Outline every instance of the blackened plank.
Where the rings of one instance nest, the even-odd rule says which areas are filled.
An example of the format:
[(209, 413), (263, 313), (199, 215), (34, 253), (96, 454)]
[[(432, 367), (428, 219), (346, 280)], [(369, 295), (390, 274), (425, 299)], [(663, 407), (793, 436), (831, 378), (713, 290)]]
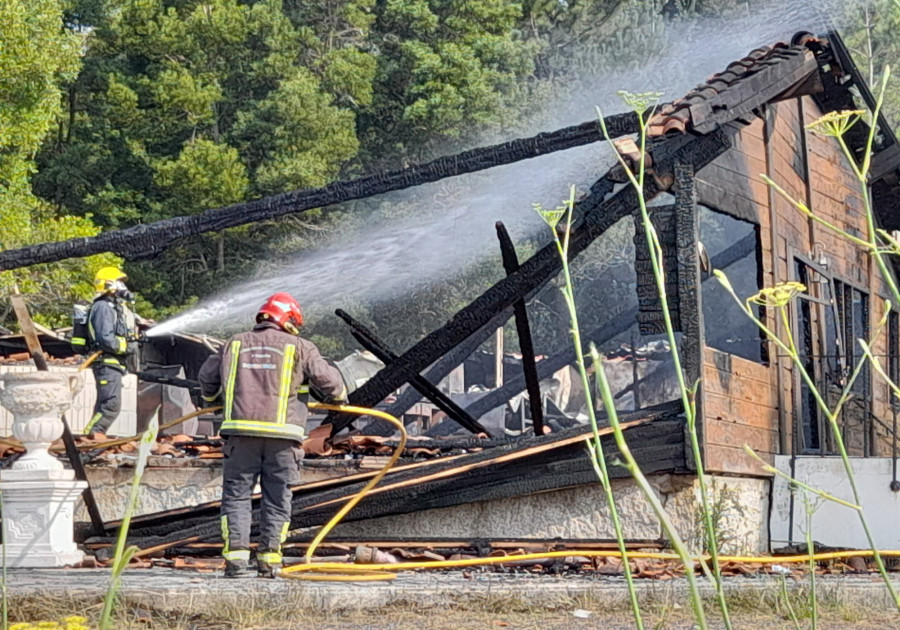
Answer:
[[(7, 270), (43, 263), (107, 252), (112, 252), (129, 259), (151, 256), (171, 246), (177, 239), (239, 226), (419, 185), (458, 175), (474, 172), (596, 142), (603, 139), (596, 121), (589, 121), (579, 125), (439, 158), (427, 163), (347, 181), (334, 182), (323, 187), (280, 194), (253, 201), (205, 211), (199, 214), (168, 219), (118, 230), (110, 230), (93, 237), (77, 238), (55, 243), (46, 243), (0, 252), (0, 270)], [(635, 133), (640, 129), (637, 117), (633, 112), (606, 117), (604, 121), (612, 137)]]

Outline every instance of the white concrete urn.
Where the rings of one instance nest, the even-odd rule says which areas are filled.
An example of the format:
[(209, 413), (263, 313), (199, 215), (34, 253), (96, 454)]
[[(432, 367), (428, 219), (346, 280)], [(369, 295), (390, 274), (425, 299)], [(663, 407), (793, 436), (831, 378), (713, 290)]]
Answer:
[(27, 373), (9, 373), (0, 375), (0, 404), (14, 415), (13, 436), (23, 442), (27, 452), (12, 465), (12, 469), (22, 471), (63, 470), (62, 463), (48, 453), (49, 445), (63, 434), (61, 416), (71, 405), (73, 398), (82, 388), (83, 380), (80, 375), (49, 372), (31, 372)]

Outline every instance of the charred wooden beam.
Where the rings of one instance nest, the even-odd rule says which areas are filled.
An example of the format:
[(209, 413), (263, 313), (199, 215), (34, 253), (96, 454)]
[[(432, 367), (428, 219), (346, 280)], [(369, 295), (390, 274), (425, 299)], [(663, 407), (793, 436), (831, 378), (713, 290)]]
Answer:
[[(699, 240), (699, 220), (696, 202), (693, 165), (676, 161), (673, 190), (675, 195), (675, 250), (677, 254), (677, 274), (680, 320), (683, 337), (680, 347), (682, 370), (689, 388), (700, 382), (703, 369), (703, 352), (705, 341), (702, 307), (701, 278), (697, 244)], [(703, 418), (703, 407), (704, 393), (700, 387), (694, 401), (695, 417)], [(701, 445), (705, 444), (703, 437), (705, 429), (704, 423), (696, 422), (697, 439)], [(688, 450), (689, 467), (696, 470), (701, 463), (694, 460), (693, 450)]]
[[(636, 212), (634, 218), (635, 269), (637, 277), (637, 292), (639, 308), (637, 319), (641, 335), (661, 334), (666, 332), (666, 327), (661, 298), (655, 276), (651, 252), (648, 247), (648, 237), (640, 213)], [(678, 277), (679, 270), (676, 249), (675, 221), (677, 210), (675, 206), (666, 206), (655, 209), (649, 218), (657, 235), (662, 253), (662, 269), (666, 282), (665, 290), (668, 300), (669, 316), (674, 330), (680, 332), (682, 327), (681, 319)]]
[[(424, 374), (424, 378), (433, 384), (437, 384), (476, 350), (483, 343), (489, 338), (493, 330), (502, 325), (508, 320), (510, 314), (506, 311), (502, 311), (493, 318), (483, 327), (441, 358)], [(394, 403), (385, 408), (386, 412), (398, 417), (408, 411), (422, 396), (416, 390), (410, 387), (399, 395)]]
[[(523, 374), (525, 379), (532, 419), (533, 431), (535, 435), (543, 435), (543, 406), (538, 375), (537, 376), (535, 354), (525, 300), (521, 299), (514, 303), (513, 307), (516, 327), (522, 356)], [(514, 273), (519, 269), (518, 257), (513, 243), (503, 222), (496, 222), (496, 228), (500, 245), (503, 264), (507, 275)]]
[(691, 107), (691, 113), (694, 130), (701, 133), (708, 133), (720, 125), (733, 121), (749, 114), (799, 83), (804, 83), (810, 74), (818, 71), (818, 63), (813, 52), (807, 49), (792, 47), (779, 52), (779, 60), (747, 77), (743, 77), (733, 85), (707, 99), (702, 99), (698, 107)]
[(697, 382), (702, 374), (702, 354), (705, 343), (704, 339), (700, 289), (701, 281), (697, 245), (699, 238), (699, 221), (697, 207), (695, 202), (694, 171), (693, 164), (677, 162), (674, 169), (675, 179), (673, 190), (675, 197), (674, 238), (677, 257), (677, 291), (681, 329), (684, 336), (681, 349), (683, 370), (689, 386)]
[[(280, 194), (253, 201), (210, 210), (194, 215), (168, 219), (118, 230), (110, 230), (94, 236), (36, 245), (0, 252), (0, 271), (107, 252), (112, 252), (129, 259), (152, 256), (171, 246), (177, 239), (225, 229), (393, 191), (400, 190), (454, 176), (470, 173), (599, 141), (602, 137), (595, 120), (551, 132), (442, 157), (424, 164), (346, 181), (334, 182), (323, 187)], [(606, 117), (605, 122), (610, 134), (615, 137), (639, 132), (639, 124), (636, 114), (630, 113)]]
[[(592, 434), (590, 428), (581, 426), (550, 436), (520, 439), (487, 451), (456, 457), (439, 459), (392, 473), (347, 515), (346, 522), (484, 500), (489, 500), (596, 482), (595, 472), (584, 446), (585, 439)], [(646, 472), (685, 472), (683, 421), (677, 418), (681, 408), (680, 404), (668, 404), (657, 408), (622, 415), (635, 455)], [(208, 514), (187, 524), (192, 514), (188, 512), (183, 518), (156, 523), (154, 527), (136, 527), (129, 535), (129, 544), (160, 549), (221, 537), (218, 514)], [(321, 524), (366, 484), (363, 480), (352, 484), (295, 495), (292, 504), (291, 529)], [(617, 452), (610, 429), (602, 429), (602, 440), (611, 457)], [(611, 476), (626, 478), (629, 474), (623, 467), (611, 470)], [(89, 539), (87, 543), (111, 543), (114, 536)], [(254, 501), (254, 522), (258, 522), (258, 501)]]
[[(468, 406), (466, 410), (471, 416), (478, 418), (495, 408), (505, 403), (511, 398), (525, 389), (527, 385), (523, 374), (515, 377), (507, 382), (501, 387), (489, 392)], [(604, 324), (585, 336), (585, 339), (599, 345), (626, 331), (636, 323), (638, 309), (629, 309), (617, 315)], [(535, 363), (537, 379), (542, 380), (551, 376), (560, 369), (573, 363), (576, 359), (574, 349), (568, 348)], [(591, 359), (587, 356), (586, 363), (589, 368)]]
[[(490, 435), (483, 425), (474, 419), (434, 385), (417, 373), (409, 373), (404, 375), (412, 386), (451, 418), (473, 433), (483, 433)], [(365, 349), (371, 352), (387, 366), (397, 359), (397, 355), (385, 346), (372, 332), (341, 309), (336, 309), (335, 314), (350, 326), (352, 335)]]
[[(418, 549), (486, 552), (481, 555), (488, 555), (491, 551), (498, 549), (538, 551), (571, 549), (576, 550), (618, 550), (618, 541), (614, 539), (538, 538), (500, 538), (488, 537), (473, 539), (430, 537), (405, 537), (377, 538), (354, 536), (330, 536), (317, 547), (321, 550), (330, 549), (344, 549), (362, 544), (383, 549)], [(175, 547), (167, 550), (166, 556), (191, 555), (220, 555), (224, 543), (212, 542), (186, 544), (184, 547)], [(291, 556), (304, 555), (314, 536), (308, 533), (289, 537), (283, 545), (284, 555)], [(629, 549), (663, 548), (667, 542), (663, 539), (627, 539), (624, 544)], [(88, 548), (96, 548), (100, 545), (89, 545)], [(255, 543), (251, 543), (251, 547), (256, 547)]]
[[(489, 392), (467, 407), (466, 411), (473, 417), (478, 418), (507, 401), (525, 389), (524, 377), (520, 375), (506, 382), (502, 387)], [(635, 325), (637, 321), (638, 308), (632, 308), (620, 313), (586, 335), (585, 339), (600, 346)], [(731, 247), (721, 252), (711, 259), (712, 268), (725, 270), (754, 251), (756, 244), (756, 235), (749, 235)], [(558, 370), (576, 361), (574, 349), (568, 348), (537, 362), (536, 367), (538, 378), (542, 380), (549, 377)], [(702, 281), (714, 281), (710, 276)]]
[[(379, 372), (350, 396), (351, 403), (361, 406), (374, 406), (405, 382), (404, 373), (421, 371), (482, 327), (498, 313), (511, 307), (516, 301), (527, 298), (559, 272), (561, 265), (555, 245), (549, 243), (521, 265), (517, 271), (501, 280), (452, 317), (447, 324), (431, 333)], [(600, 185), (605, 179), (598, 182), (587, 197), (576, 203), (577, 216), (569, 246), (570, 257), (574, 259), (597, 238), (620, 219), (630, 214), (638, 205), (638, 196), (632, 187), (625, 187), (606, 201)], [(730, 140), (721, 129), (706, 136), (666, 139), (652, 149), (657, 176), (646, 181), (643, 193), (648, 200), (661, 191), (661, 182), (671, 177), (674, 161), (681, 160), (700, 169), (730, 147)], [(352, 417), (332, 415), (329, 420), (337, 432), (352, 422)]]

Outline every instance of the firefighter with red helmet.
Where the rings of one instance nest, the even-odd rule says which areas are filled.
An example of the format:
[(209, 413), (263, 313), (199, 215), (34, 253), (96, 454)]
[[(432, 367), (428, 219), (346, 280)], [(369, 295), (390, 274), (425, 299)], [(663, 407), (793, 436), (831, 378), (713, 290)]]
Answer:
[(289, 529), (291, 501), (290, 482), (303, 455), (300, 445), (304, 437), (308, 409), (299, 394), (301, 386), (312, 385), (329, 400), (345, 400), (346, 391), (340, 371), (322, 357), (314, 343), (298, 336), (303, 320), (300, 305), (289, 293), (275, 293), (260, 307), (253, 330), (233, 336), (218, 352), (207, 359), (198, 373), (202, 396), (208, 403), (222, 397), (224, 419), (219, 433), (225, 438), (221, 514), (226, 577), (240, 577), (249, 573), (251, 514), (251, 495), (258, 479), (262, 490), (257, 561), (259, 576), (271, 577), (282, 562), (281, 547)]

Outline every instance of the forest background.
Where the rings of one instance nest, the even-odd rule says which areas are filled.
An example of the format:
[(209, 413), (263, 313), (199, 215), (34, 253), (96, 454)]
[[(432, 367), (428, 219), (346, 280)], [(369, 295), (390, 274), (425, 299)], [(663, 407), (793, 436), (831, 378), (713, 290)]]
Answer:
[[(636, 71), (693, 23), (719, 23), (766, 8), (764, 2), (725, 0), (79, 0), (0, 0), (0, 249), (83, 236), (368, 174), (543, 130), (553, 130), (546, 104), (567, 102), (590, 89), (589, 80)], [(66, 326), (73, 301), (90, 298), (93, 271), (102, 264), (124, 265), (143, 315), (161, 320), (244, 279), (267, 274), (267, 266), (341, 240), (342, 233), (450, 206), (464, 191), (451, 183), (439, 188), (360, 201), (180, 241), (153, 260), (130, 262), (106, 255), (0, 273), (0, 326), (16, 329), (7, 297), (15, 285), (25, 294), (39, 322)], [(349, 309), (399, 352), (439, 325), (503, 273), (498, 257), (459, 265), (423, 289), (378, 300), (361, 300)], [(845, 4), (834, 16), (870, 85), (877, 85), (884, 64), (900, 65), (900, 0), (865, 0)], [(540, 326), (540, 319), (565, 321), (565, 307), (556, 295), (544, 291), (534, 312), (539, 347), (565, 342), (565, 325)], [(313, 317), (307, 332), (330, 355), (341, 356), (354, 345), (335, 317)], [(892, 124), (900, 123), (900, 90), (890, 90), (884, 111)], [(592, 289), (591, 256), (585, 257), (580, 291), (589, 298)], [(443, 235), (430, 242), (409, 243), (410, 247), (436, 247)], [(539, 242), (519, 241), (522, 256)]]

